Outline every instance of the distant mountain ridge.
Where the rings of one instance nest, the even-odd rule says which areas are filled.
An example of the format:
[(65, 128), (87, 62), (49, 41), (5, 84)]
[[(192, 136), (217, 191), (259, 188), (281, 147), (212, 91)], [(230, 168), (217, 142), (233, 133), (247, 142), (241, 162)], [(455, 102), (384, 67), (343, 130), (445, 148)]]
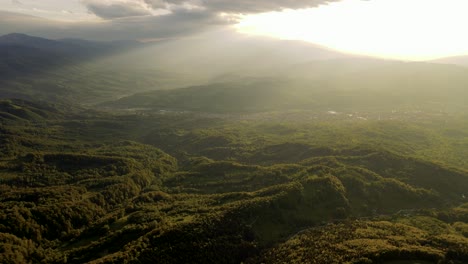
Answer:
[(17, 33), (11, 33), (11, 34), (0, 36), (0, 76), (3, 80), (8, 79), (15, 78), (29, 74), (37, 74), (54, 67), (61, 67), (68, 64), (75, 63), (98, 56), (108, 55), (122, 50), (126, 50), (139, 45), (139, 42), (96, 42), (72, 39), (58, 40), (54, 40)]
[(101, 104), (100, 106), (118, 109), (147, 109), (169, 111), (183, 111), (229, 113), (262, 112), (285, 110), (311, 110), (325, 112), (332, 109), (340, 112), (375, 109), (388, 112), (397, 109), (424, 109), (428, 111), (458, 111), (467, 107), (465, 99), (468, 94), (466, 87), (468, 83), (468, 69), (459, 66), (430, 63), (409, 63), (394, 61), (379, 61), (359, 59), (349, 60), (337, 59), (339, 60), (317, 61), (274, 72), (264, 78), (238, 78), (232, 81), (220, 82), (168, 90), (157, 90), (138, 93)]
[(342, 53), (309, 43), (298, 41), (288, 41), (243, 35), (232, 32), (215, 32), (210, 34), (166, 40), (152, 43), (142, 43), (134, 41), (97, 42), (73, 38), (53, 40), (16, 33), (0, 36), (0, 98), (38, 99), (60, 101), (66, 99), (75, 102), (97, 104), (105, 102), (104, 106), (119, 108), (137, 108), (141, 107), (166, 110), (212, 111), (217, 112), (270, 111), (280, 107), (284, 109), (326, 109), (333, 107), (352, 108), (356, 105), (378, 107), (398, 103), (405, 106), (414, 105), (415, 98), (424, 105), (435, 104), (438, 109), (466, 107), (462, 97), (468, 92), (465, 88), (468, 81), (467, 68), (433, 62), (405, 62), (366, 57)]
[(29, 47), (43, 49), (54, 49), (66, 46), (57, 41), (39, 37), (31, 36), (25, 34), (17, 33), (12, 33), (6, 35), (0, 36), (0, 45), (3, 46), (9, 45)]
[(457, 56), (442, 58), (432, 61), (435, 63), (451, 64), (456, 65), (467, 67), (468, 67), (468, 55), (463, 55), (461, 56)]
[(0, 47), (9, 46), (18, 46), (41, 49), (42, 50), (51, 50), (61, 52), (68, 52), (72, 49), (94, 49), (99, 48), (103, 49), (118, 48), (122, 48), (142, 44), (137, 41), (122, 41), (100, 42), (86, 40), (82, 39), (68, 38), (55, 40), (32, 36), (26, 34), (16, 33), (12, 33), (6, 35), (0, 36)]

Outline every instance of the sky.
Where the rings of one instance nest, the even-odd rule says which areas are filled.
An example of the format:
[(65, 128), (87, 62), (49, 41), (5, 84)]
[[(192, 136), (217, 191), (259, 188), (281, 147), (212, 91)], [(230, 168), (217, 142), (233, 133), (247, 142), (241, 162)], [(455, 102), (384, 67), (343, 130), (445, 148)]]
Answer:
[(405, 60), (427, 60), (443, 57), (468, 54), (468, 34), (464, 33), (468, 18), (465, 14), (468, 9), (468, 0), (462, 0), (235, 0), (56, 0), (0, 0), (0, 34), (17, 32), (52, 38), (67, 38), (72, 37), (99, 40), (134, 39), (154, 39), (184, 37), (221, 28), (231, 28), (242, 34), (266, 36), (274, 38), (306, 41), (350, 53)]

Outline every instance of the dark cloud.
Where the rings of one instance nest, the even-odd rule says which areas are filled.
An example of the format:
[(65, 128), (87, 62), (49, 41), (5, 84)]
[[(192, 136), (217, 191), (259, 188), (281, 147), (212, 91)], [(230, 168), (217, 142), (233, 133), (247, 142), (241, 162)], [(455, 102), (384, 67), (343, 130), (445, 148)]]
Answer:
[[(244, 14), (258, 13), (286, 9), (291, 9), (308, 8), (341, 0), (82, 0), (82, 3), (86, 6), (89, 11), (102, 18), (114, 21), (117, 17), (120, 21), (112, 23), (118, 24), (120, 28), (114, 30), (122, 30), (122, 28), (131, 28), (136, 31), (128, 32), (132, 35), (143, 30), (134, 25), (137, 25), (138, 21), (141, 23), (140, 27), (146, 28), (148, 32), (157, 32), (166, 35), (173, 31), (176, 34), (193, 30), (202, 30), (206, 27), (216, 24), (232, 24), (237, 22), (237, 15)], [(134, 17), (130, 21), (122, 18), (127, 18)], [(140, 20), (138, 16), (145, 17)], [(149, 37), (162, 37), (150, 35)], [(159, 15), (162, 13), (166, 15)]]
[(332, 2), (341, 1), (339, 0), (234, 0), (144, 0), (82, 0), (82, 2), (87, 7), (89, 11), (100, 17), (107, 19), (151, 14), (150, 9), (157, 10), (165, 10), (169, 12), (173, 12), (178, 10), (197, 11), (202, 10), (214, 14), (243, 14), (258, 13), (272, 11), (276, 11), (284, 9), (295, 9), (315, 7), (322, 4), (326, 4)]
[(17, 32), (49, 38), (70, 38), (68, 37), (96, 40), (113, 40), (136, 39), (166, 38), (184, 36), (197, 32), (201, 32), (219, 27), (225, 25), (227, 21), (209, 13), (200, 11), (198, 12), (189, 12), (181, 10), (180, 11), (165, 15), (155, 16), (128, 17), (124, 18), (109, 20), (103, 22), (77, 23), (71, 23), (54, 21), (21, 14), (0, 11), (0, 35)]
[(243, 14), (276, 11), (284, 9), (295, 9), (315, 7), (322, 4), (339, 1), (340, 0), (234, 0), (161, 0), (146, 0), (144, 1), (155, 8), (161, 8), (166, 7), (170, 8), (179, 6), (184, 7), (193, 7), (208, 10), (212, 12), (231, 13)]
[(47, 20), (42, 20), (32, 17), (26, 18), (12, 14), (7, 15), (0, 15), (0, 34), (9, 33), (13, 31), (53, 38), (72, 37), (99, 40), (140, 39), (162, 38), (184, 36), (231, 24), (237, 23), (239, 14), (248, 14), (287, 9), (307, 8), (341, 0), (81, 0), (81, 3), (87, 7), (88, 11), (106, 20), (99, 22), (83, 22), (70, 23)]
[(205, 30), (211, 28), (227, 24), (225, 20), (211, 13), (200, 11), (190, 11), (180, 10), (170, 14), (155, 16), (135, 17), (123, 18), (110, 21), (108, 23), (101, 25), (101, 29), (102, 33), (114, 39), (118, 39), (120, 35), (130, 39), (155, 38), (164, 38), (184, 35)]
[(85, 0), (81, 3), (85, 4), (88, 10), (98, 16), (105, 19), (111, 19), (125, 17), (138, 16), (142, 16), (151, 15), (151, 10), (143, 3), (139, 1), (113, 1), (91, 0)]

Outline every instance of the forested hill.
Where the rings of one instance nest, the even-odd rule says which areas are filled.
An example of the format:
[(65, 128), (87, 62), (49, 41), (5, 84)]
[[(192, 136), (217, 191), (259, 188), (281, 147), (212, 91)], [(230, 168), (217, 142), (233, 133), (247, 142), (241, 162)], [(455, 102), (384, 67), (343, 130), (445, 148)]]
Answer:
[(239, 37), (223, 38), (214, 46), (206, 45), (207, 38), (186, 38), (163, 40), (149, 46), (132, 43), (97, 43), (74, 39), (50, 40), (15, 34), (0, 37), (0, 209), (0, 263), (370, 263), (421, 263), (458, 264), (468, 263), (468, 142), (467, 68), (434, 63), (411, 63), (356, 57), (297, 42), (279, 42)]
[(0, 36), (0, 77), (2, 82), (21, 79), (28, 75), (32, 78), (45, 74), (49, 71), (63, 68), (72, 65), (74, 65), (100, 57), (107, 56), (134, 48), (139, 47), (141, 44), (137, 42), (121, 41), (123, 42), (96, 42), (74, 39), (53, 40), (16, 33), (12, 33), (4, 36)]
[(421, 262), (466, 263), (468, 255), (467, 220), (468, 165), (462, 160), (466, 155), (466, 123), (454, 116), (443, 118), (433, 117), (431, 121), (363, 120), (346, 121), (334, 119), (284, 121), (280, 114), (261, 120), (239, 120), (187, 113), (115, 114), (21, 100), (5, 100), (0, 102), (0, 194), (0, 262), (5, 263), (214, 263), (261, 263), (308, 262), (314, 258), (320, 263), (364, 263), (417, 260)]
[(387, 62), (361, 59), (356, 61), (351, 59), (309, 63), (294, 66), (270, 76), (238, 78), (233, 80), (186, 87), (178, 89), (146, 91), (103, 103), (99, 106), (117, 109), (145, 108), (155, 110), (186, 111), (225, 113), (246, 113), (298, 110), (353, 112), (357, 111), (384, 112), (398, 111), (461, 112), (468, 110), (464, 99), (468, 94), (468, 69), (459, 66), (421, 63)]

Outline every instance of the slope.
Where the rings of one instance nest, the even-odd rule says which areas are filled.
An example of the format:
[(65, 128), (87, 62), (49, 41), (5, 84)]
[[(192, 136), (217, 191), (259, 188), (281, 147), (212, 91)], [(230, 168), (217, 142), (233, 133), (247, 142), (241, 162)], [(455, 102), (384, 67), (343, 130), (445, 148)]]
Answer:
[(424, 121), (358, 121), (326, 120), (285, 122), (282, 118), (251, 122), (182, 113), (165, 113), (148, 115), (112, 114), (76, 108), (69, 110), (54, 106), (21, 101), (3, 101), (1, 111), (13, 115), (16, 119), (2, 118), (0, 166), (1, 210), (0, 239), (4, 250), (0, 257), (1, 262), (79, 263), (87, 262), (116, 263), (191, 262), (250, 263), (300, 261), (319, 248), (318, 259), (326, 262), (327, 257), (345, 261), (442, 260), (463, 262), (466, 258), (466, 246), (464, 192), (468, 187), (468, 174), (465, 165), (432, 151), (442, 144), (448, 152), (457, 149), (450, 141), (466, 141), (464, 127), (449, 117), (442, 129), (437, 118), (432, 118), (429, 125)]
[(362, 59), (316, 61), (310, 63), (297, 65), (278, 72), (274, 71), (262, 77), (253, 78), (236, 78), (235, 80), (166, 91), (157, 91), (141, 93), (103, 104), (103, 106), (122, 109), (129, 108), (147, 108), (155, 110), (167, 110), (213, 112), (257, 112), (294, 110), (349, 111), (379, 111), (383, 112), (396, 111), (460, 112), (466, 110), (467, 105), (463, 99), (468, 93), (466, 86), (468, 82), (468, 70), (461, 67), (437, 64), (392, 62)]

